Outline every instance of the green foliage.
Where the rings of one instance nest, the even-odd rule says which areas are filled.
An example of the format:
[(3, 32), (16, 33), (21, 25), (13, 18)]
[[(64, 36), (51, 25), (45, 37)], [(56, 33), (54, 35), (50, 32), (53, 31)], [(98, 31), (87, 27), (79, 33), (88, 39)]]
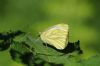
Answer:
[(100, 55), (96, 55), (88, 59), (81, 63), (85, 66), (100, 66)]
[[(31, 61), (34, 62), (34, 66), (36, 64), (40, 65), (38, 64), (44, 63), (43, 66), (48, 66), (52, 66), (52, 64), (50, 65), (50, 63), (53, 63), (55, 64), (55, 66), (58, 64), (62, 66), (62, 65), (67, 66), (94, 66), (99, 65), (100, 59), (99, 61), (100, 57), (99, 55), (97, 55), (92, 57), (86, 60), (82, 59), (81, 56), (82, 55), (77, 54), (77, 51), (75, 51), (75, 52), (63, 55), (61, 55), (63, 54), (49, 47), (43, 45), (42, 41), (38, 38), (39, 39), (34, 39), (30, 36), (27, 36), (27, 42), (26, 40), (27, 45), (32, 46), (29, 48), (25, 47), (22, 43), (18, 43), (18, 47), (17, 49), (17, 44), (15, 43), (16, 44), (12, 44), (16, 46), (14, 47), (13, 45), (13, 50), (14, 48), (15, 50), (21, 52), (19, 53), (24, 52), (21, 54), (24, 54), (26, 52), (32, 52), (34, 57), (34, 59), (30, 60), (32, 59), (29, 59), (30, 63)], [(18, 59), (23, 60), (20, 58), (16, 57), (16, 59)], [(38, 59), (38, 60), (35, 59), (39, 58)], [(30, 64), (32, 64), (31, 62)], [(35, 49), (32, 49), (33, 48)]]
[(16, 42), (12, 45), (11, 46), (10, 53), (13, 60), (15, 60), (15, 61), (23, 63), (29, 66), (33, 66), (34, 58), (34, 56), (31, 49), (30, 49), (28, 45), (27, 46), (24, 42), (18, 43), (20, 42)]
[[(38, 65), (45, 66), (45, 64), (52, 65), (56, 65), (61, 64), (59, 65), (63, 66), (61, 65), (65, 63), (61, 62), (62, 61), (65, 59), (65, 60), (72, 54), (69, 54), (65, 52), (64, 54), (60, 52), (59, 52), (52, 48), (47, 46), (43, 45), (43, 43), (40, 39), (40, 37), (37, 38), (39, 39), (33, 39), (30, 34), (29, 36), (27, 33), (25, 34), (24, 35), (21, 31), (16, 31), (18, 32), (13, 32), (9, 34), (9, 33), (5, 35), (2, 33), (1, 32), (0, 39), (5, 41), (3, 43), (5, 44), (0, 44), (0, 48), (3, 48), (3, 49), (8, 50), (9, 47), (10, 51), (10, 54), (13, 60), (15, 60), (15, 61), (23, 63), (27, 65), (27, 66), (31, 66), (35, 65), (34, 66)], [(7, 41), (10, 41), (9, 46), (7, 48), (7, 49), (4, 48), (8, 45), (6, 44), (8, 44)], [(23, 34), (22, 36), (18, 36), (16, 35), (20, 35), (21, 32)], [(40, 61), (42, 62), (37, 62)], [(72, 47), (71, 49), (73, 49)]]
[[(88, 58), (90, 59), (85, 60), (80, 56), (83, 54), (79, 54), (78, 51), (74, 50), (73, 52), (69, 53), (63, 53), (58, 51), (51, 47), (47, 46), (44, 45), (40, 38), (41, 37), (34, 38), (29, 34), (23, 34), (25, 35), (17, 36), (17, 37), (13, 39), (13, 41), (10, 45), (9, 50), (11, 58), (15, 61), (23, 64), (27, 66), (94, 66), (99, 65), (100, 60), (98, 59), (100, 59), (100, 55), (96, 55), (92, 57)], [(73, 49), (72, 47), (71, 49)]]

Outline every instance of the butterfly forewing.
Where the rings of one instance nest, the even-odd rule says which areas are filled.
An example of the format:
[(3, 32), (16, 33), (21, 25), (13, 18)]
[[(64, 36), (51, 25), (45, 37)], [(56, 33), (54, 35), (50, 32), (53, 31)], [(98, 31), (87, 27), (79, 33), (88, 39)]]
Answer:
[(66, 24), (60, 24), (56, 25), (43, 32), (40, 37), (41, 37), (41, 38), (43, 42), (51, 45), (58, 49), (64, 49), (66, 46), (68, 42), (68, 25)]

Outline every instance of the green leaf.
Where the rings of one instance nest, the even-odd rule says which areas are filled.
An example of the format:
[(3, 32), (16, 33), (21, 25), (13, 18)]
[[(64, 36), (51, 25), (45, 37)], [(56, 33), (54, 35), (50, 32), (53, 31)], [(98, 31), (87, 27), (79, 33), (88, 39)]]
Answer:
[[(44, 60), (48, 62), (57, 63), (59, 64), (60, 63), (66, 64), (68, 62), (69, 64), (69, 61), (67, 61), (71, 58), (74, 58), (74, 55), (76, 57), (76, 55), (78, 59), (79, 57), (79, 59), (76, 60), (77, 59), (75, 58), (76, 62), (77, 61), (81, 59), (79, 54), (77, 54), (76, 50), (75, 52), (63, 55), (63, 53), (59, 52), (54, 49), (50, 47), (44, 46), (43, 43), (40, 38), (36, 39), (34, 39), (30, 36), (28, 36), (29, 42), (33, 45), (32, 48), (33, 46), (35, 53), (36, 51), (37, 56)], [(70, 57), (71, 54), (73, 57)], [(65, 63), (65, 61), (66, 61), (66, 62)]]
[(17, 42), (13, 42), (15, 43), (11, 46), (10, 52), (12, 59), (18, 62), (21, 62), (30, 66), (34, 64), (34, 55), (32, 51), (29, 47), (29, 46), (25, 44), (27, 43), (21, 42), (22, 43)]
[(11, 45), (11, 49), (10, 51), (12, 59), (18, 62), (20, 62), (26, 64), (28, 66), (96, 66), (96, 64), (99, 64), (100, 60), (99, 61), (100, 57), (99, 56), (91, 57), (90, 59), (84, 60), (82, 58), (80, 54), (79, 55), (77, 51), (74, 51), (74, 52), (62, 55), (64, 53), (59, 52), (52, 48), (47, 46), (44, 46), (43, 43), (40, 38), (36, 38), (38, 39), (31, 37), (33, 36), (27, 35), (28, 36), (24, 37), (24, 41), (23, 42), (21, 38), (21, 42), (15, 41), (17, 42), (15, 42)]

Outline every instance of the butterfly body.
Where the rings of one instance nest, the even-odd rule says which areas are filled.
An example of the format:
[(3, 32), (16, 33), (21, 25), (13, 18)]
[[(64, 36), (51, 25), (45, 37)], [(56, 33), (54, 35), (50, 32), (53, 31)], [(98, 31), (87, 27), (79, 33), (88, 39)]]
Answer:
[(59, 24), (54, 26), (53, 26), (43, 32), (42, 32), (40, 36), (43, 42), (53, 46), (56, 48), (61, 50), (65, 48), (68, 43), (68, 25), (66, 24)]

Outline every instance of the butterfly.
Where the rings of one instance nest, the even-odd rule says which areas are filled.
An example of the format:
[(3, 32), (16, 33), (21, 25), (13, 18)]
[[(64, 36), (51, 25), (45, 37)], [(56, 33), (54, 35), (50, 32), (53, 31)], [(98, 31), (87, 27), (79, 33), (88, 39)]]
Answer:
[(55, 25), (47, 29), (40, 34), (40, 37), (43, 42), (52, 46), (56, 48), (57, 49), (62, 50), (67, 46), (68, 42), (68, 35), (69, 29), (68, 24), (58, 24), (56, 25)]

